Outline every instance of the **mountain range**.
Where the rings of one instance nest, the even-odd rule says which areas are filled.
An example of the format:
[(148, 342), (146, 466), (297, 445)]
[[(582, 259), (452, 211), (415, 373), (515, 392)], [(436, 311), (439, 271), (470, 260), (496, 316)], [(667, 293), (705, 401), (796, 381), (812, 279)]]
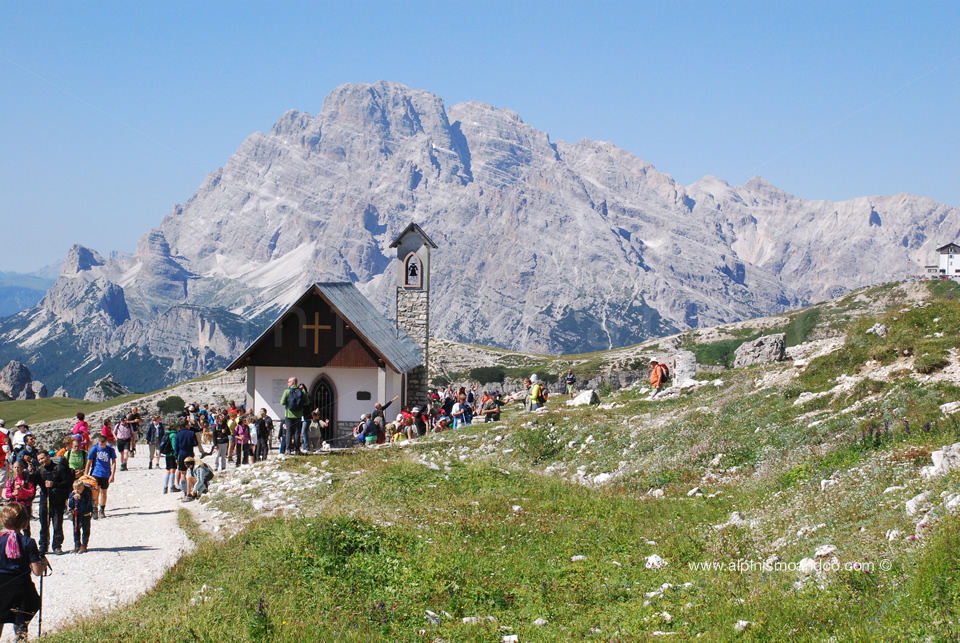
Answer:
[(69, 251), (59, 278), (37, 305), (0, 321), (0, 363), (13, 358), (27, 364), (36, 378), (77, 395), (109, 371), (131, 389), (148, 390), (225, 365), (313, 281), (350, 280), (388, 316), (395, 314), (391, 240), (411, 222), (417, 222), (439, 246), (432, 256), (431, 332), (434, 336), (531, 352), (570, 353), (618, 347), (686, 329), (780, 312), (864, 285), (920, 274), (938, 246), (954, 240), (960, 231), (960, 209), (910, 194), (864, 197), (838, 202), (798, 198), (757, 177), (737, 187), (711, 175), (685, 187), (647, 162), (609, 142), (553, 140), (511, 111), (472, 101), (447, 108), (439, 96), (391, 82), (342, 85), (329, 94), (318, 114), (287, 111), (268, 132), (252, 133), (222, 167), (208, 175), (196, 192), (143, 235), (133, 256), (107, 255), (77, 245)]

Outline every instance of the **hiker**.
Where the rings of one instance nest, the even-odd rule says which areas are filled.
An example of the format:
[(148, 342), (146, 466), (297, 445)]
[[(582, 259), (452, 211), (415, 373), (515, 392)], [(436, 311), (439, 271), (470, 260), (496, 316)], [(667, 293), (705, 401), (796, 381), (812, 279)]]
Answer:
[(364, 414), (361, 419), (362, 421), (362, 439), (361, 444), (371, 447), (376, 444), (378, 437), (378, 428), (373, 418), (370, 414)]
[(30, 480), (24, 464), (20, 461), (14, 461), (11, 467), (11, 475), (3, 491), (3, 498), (11, 503), (22, 506), (28, 518), (25, 526), (22, 528), (27, 536), (30, 536), (30, 527), (29, 520), (31, 516), (31, 512), (32, 502), (36, 492), (36, 488)]
[(12, 453), (12, 446), (9, 431), (5, 426), (5, 421), (0, 418), (0, 489), (5, 487), (9, 474), (9, 470)]
[(288, 387), (284, 392), (281, 398), (281, 404), (284, 408), (284, 425), (287, 442), (287, 453), (293, 452), (299, 455), (300, 451), (299, 441), (303, 423), (304, 409), (309, 403), (309, 398), (306, 394), (305, 388), (299, 388), (297, 377), (289, 377), (288, 382)]
[(451, 415), (454, 421), (454, 428), (458, 429), (467, 424), (466, 417), (467, 413), (466, 408), (466, 395), (459, 395), (459, 398), (452, 408)]
[(236, 463), (236, 467), (240, 467), (243, 463), (248, 463), (251, 457), (250, 443), (251, 445), (251, 438), (249, 424), (249, 419), (246, 415), (241, 418), (236, 431), (236, 452), (237, 458)]
[[(39, 508), (40, 535), (38, 544), (41, 555), (45, 555), (51, 544), (53, 553), (61, 554), (64, 537), (62, 524), (67, 500), (75, 478), (66, 458), (61, 457), (55, 462), (47, 452), (41, 451), (38, 455), (38, 467), (32, 481), (40, 489)], [(50, 537), (51, 525), (53, 534), (52, 541)]]
[(546, 401), (545, 389), (543, 384), (539, 380), (538, 375), (534, 374), (528, 379), (531, 383), (529, 409), (531, 411), (535, 411), (543, 407)]
[(375, 403), (375, 408), (371, 415), (374, 420), (378, 417), (385, 421), (385, 412), (387, 408), (389, 408), (392, 403), (398, 399), (399, 399), (399, 394), (385, 404), (381, 404), (380, 402)]
[(180, 485), (179, 489), (185, 494), (187, 493), (187, 475), (188, 467), (186, 459), (194, 457), (194, 450), (198, 445), (198, 441), (195, 432), (188, 426), (188, 422), (185, 419), (180, 422), (174, 441), (174, 451), (176, 455), (177, 469), (177, 478), (176, 482)]
[(90, 443), (89, 426), (85, 419), (85, 414), (82, 412), (77, 412), (76, 417), (77, 421), (72, 431), (72, 434), (81, 441), (81, 446), (83, 450), (89, 449)]
[(228, 449), (231, 436), (226, 417), (221, 414), (217, 414), (216, 419), (216, 424), (213, 430), (214, 446), (216, 450), (216, 455), (214, 461), (214, 468), (221, 471), (226, 470), (228, 458)]
[(99, 513), (94, 512), (94, 518), (105, 518), (105, 508), (107, 500), (107, 492), (109, 485), (114, 482), (117, 465), (117, 457), (115, 449), (109, 443), (106, 435), (101, 434), (96, 445), (91, 449), (88, 455), (85, 474), (90, 475), (96, 480), (99, 488)]
[(62, 443), (63, 447), (56, 451), (55, 457), (62, 457), (67, 456), (72, 449), (74, 444), (77, 440), (72, 435), (68, 435), (63, 438)]
[(159, 459), (160, 455), (158, 447), (160, 439), (163, 435), (164, 431), (160, 416), (157, 414), (149, 424), (146, 431), (146, 440), (149, 450), (148, 459), (148, 469), (153, 469), (155, 460), (159, 469)]
[(266, 460), (269, 449), (269, 440), (272, 429), (272, 422), (269, 417), (265, 408), (261, 408), (259, 415), (255, 421), (257, 440), (254, 445), (254, 461), (261, 461)]
[(74, 553), (80, 554), (86, 551), (90, 535), (91, 515), (95, 510), (92, 490), (81, 480), (76, 480), (73, 485), (73, 489), (68, 502), (68, 508), (73, 517), (74, 529)]
[(213, 472), (205, 462), (196, 462), (194, 468), (194, 474), (196, 481), (193, 487), (193, 497), (198, 498), (208, 491), (208, 486), (215, 476)]
[(573, 374), (572, 367), (565, 376), (565, 380), (567, 388), (568, 395), (570, 399), (574, 399), (574, 391), (576, 380), (576, 376)]
[(41, 600), (30, 577), (31, 572), (36, 576), (41, 576), (48, 566), (46, 560), (39, 552), (37, 544), (28, 534), (20, 534), (29, 524), (29, 515), (19, 504), (10, 504), (2, 508), (2, 522), (3, 530), (0, 534), (0, 587), (4, 589), (0, 593), (0, 634), (5, 623), (12, 621), (17, 640), (26, 641), (28, 624), (40, 608)]
[(481, 414), (484, 418), (485, 423), (492, 422), (500, 420), (500, 410), (503, 404), (499, 398), (499, 393), (495, 391), (483, 402), (481, 409)]
[(308, 434), (309, 442), (308, 446), (310, 451), (315, 451), (319, 449), (324, 429), (328, 428), (330, 420), (321, 420), (319, 409), (315, 409), (311, 415), (311, 421)]
[(141, 433), (142, 417), (137, 406), (133, 406), (130, 413), (126, 417), (127, 422), (133, 430), (138, 440), (142, 437)]
[(105, 437), (108, 445), (114, 448), (116, 447), (116, 438), (113, 432), (112, 427), (112, 421), (109, 417), (105, 418), (103, 427), (101, 429), (101, 435)]
[(298, 453), (301, 449), (305, 452), (308, 451), (309, 439), (309, 429), (311, 410), (311, 402), (306, 388), (304, 384), (299, 385), (303, 399), (303, 413), (301, 419), (298, 449)]
[(132, 451), (135, 450), (136, 440), (136, 434), (133, 428), (126, 419), (122, 419), (119, 423), (115, 434), (117, 439), (117, 449), (120, 455), (121, 462), (120, 467), (121, 471), (128, 471), (128, 460)]
[(32, 433), (25, 436), (24, 440), (24, 444), (14, 450), (15, 460), (22, 462), (26, 468), (30, 469), (32, 474), (32, 469), (36, 463), (36, 458), (39, 452), (36, 446), (36, 438)]
[(185, 473), (184, 480), (181, 482), (184, 492), (181, 502), (186, 502), (193, 501), (195, 497), (193, 490), (196, 479), (194, 472), (196, 461), (194, 457), (187, 457), (184, 461), (188, 468)]
[(650, 398), (656, 397), (660, 392), (663, 386), (665, 378), (665, 373), (659, 362), (655, 359), (650, 361), (651, 368), (650, 383), (651, 387)]
[(33, 434), (29, 431), (29, 427), (24, 420), (19, 420), (15, 426), (16, 430), (11, 437), (11, 445), (14, 451), (15, 450), (24, 445), (26, 436)]
[(178, 432), (176, 426), (166, 430), (161, 438), (157, 449), (164, 460), (165, 475), (164, 480), (163, 493), (165, 494), (172, 490), (176, 492), (181, 491), (177, 484), (177, 471), (178, 467), (176, 449), (176, 436)]
[(83, 447), (82, 443), (80, 439), (75, 439), (69, 452), (64, 456), (68, 463), (68, 465), (73, 471), (74, 478), (78, 478), (82, 475), (85, 468), (88, 455), (87, 451)]

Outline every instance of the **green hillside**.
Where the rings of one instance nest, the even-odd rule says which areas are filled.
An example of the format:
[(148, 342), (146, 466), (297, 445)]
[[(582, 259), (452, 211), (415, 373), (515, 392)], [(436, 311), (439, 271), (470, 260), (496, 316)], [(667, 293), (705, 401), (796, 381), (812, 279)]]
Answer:
[[(960, 440), (960, 422), (939, 407), (960, 400), (957, 356), (960, 310), (955, 283), (876, 288), (768, 323), (758, 322), (683, 338), (702, 357), (697, 338), (735, 343), (776, 328), (796, 342), (842, 334), (835, 351), (825, 343), (803, 345), (813, 352), (799, 360), (717, 372), (676, 396), (650, 402), (641, 388), (607, 395), (602, 407), (566, 408), (556, 395), (546, 414), (507, 413), (505, 421), (431, 436), (402, 449), (360, 450), (284, 461), (279, 470), (299, 481), (289, 499), (303, 514), (302, 518), (258, 517), (252, 503), (265, 492), (249, 474), (203, 498), (246, 526), (224, 540), (212, 539), (183, 517), (199, 546), (175, 566), (152, 592), (125, 610), (50, 637), (53, 641), (500, 641), (515, 634), (519, 641), (642, 641), (665, 635), (672, 640), (847, 641), (869, 640), (944, 641), (960, 638), (960, 520), (945, 507), (959, 494), (960, 472), (925, 481), (918, 475), (933, 451)], [(583, 359), (627, 362), (652, 346)], [(909, 516), (904, 504), (922, 492), (929, 492), (921, 511)], [(803, 559), (815, 560), (820, 549), (820, 572), (798, 570)]]

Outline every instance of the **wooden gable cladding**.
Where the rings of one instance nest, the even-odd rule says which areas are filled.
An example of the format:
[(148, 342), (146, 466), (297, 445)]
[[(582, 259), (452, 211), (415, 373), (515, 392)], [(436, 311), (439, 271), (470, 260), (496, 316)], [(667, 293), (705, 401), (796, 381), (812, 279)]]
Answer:
[(248, 366), (374, 368), (381, 365), (378, 356), (350, 326), (348, 322), (339, 317), (329, 304), (317, 293), (312, 293), (286, 312), (274, 329), (264, 334), (248, 354), (243, 365)]

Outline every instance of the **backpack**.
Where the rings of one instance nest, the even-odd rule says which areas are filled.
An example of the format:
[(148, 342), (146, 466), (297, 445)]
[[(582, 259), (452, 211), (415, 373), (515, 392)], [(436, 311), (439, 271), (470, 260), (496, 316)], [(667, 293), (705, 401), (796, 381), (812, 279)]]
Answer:
[(294, 411), (302, 410), (305, 401), (302, 390), (297, 387), (295, 387), (287, 390), (289, 391), (285, 406), (287, 410)]
[(669, 381), (671, 376), (668, 368), (665, 363), (660, 363), (659, 365), (661, 369), (662, 373), (662, 382), (665, 383)]
[(160, 454), (165, 456), (172, 455), (174, 450), (173, 440), (171, 432), (165, 432), (163, 436), (160, 439), (158, 446)]
[(535, 403), (542, 404), (546, 402), (546, 393), (544, 387), (541, 383), (538, 382), (533, 386), (536, 387), (536, 391), (532, 392), (532, 396)]

